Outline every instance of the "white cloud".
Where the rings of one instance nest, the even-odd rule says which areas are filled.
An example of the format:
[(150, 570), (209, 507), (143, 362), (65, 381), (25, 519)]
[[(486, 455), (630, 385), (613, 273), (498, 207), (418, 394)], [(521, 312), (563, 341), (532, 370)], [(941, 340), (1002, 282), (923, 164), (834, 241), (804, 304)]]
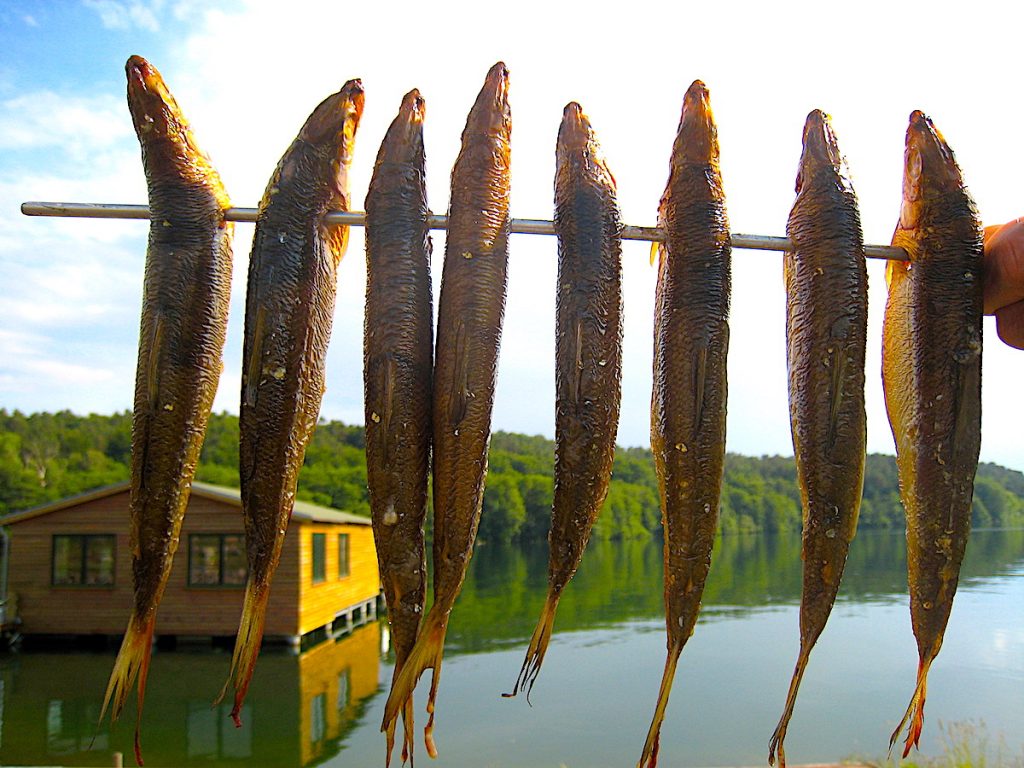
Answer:
[(136, 0), (119, 1), (115, 0), (83, 0), (83, 5), (97, 13), (103, 25), (108, 29), (125, 30), (137, 28), (155, 32), (159, 30), (160, 26), (157, 18), (157, 14), (163, 5), (162, 0), (146, 3)]
[(39, 22), (31, 15), (27, 14), (22, 17), (23, 22), (28, 26), (36, 28), (39, 27)]
[(91, 97), (71, 96), (47, 90), (23, 94), (4, 100), (0, 109), (0, 149), (9, 150), (47, 149), (59, 147), (81, 158), (87, 149), (93, 151), (123, 142), (134, 133), (124, 98), (106, 94)]

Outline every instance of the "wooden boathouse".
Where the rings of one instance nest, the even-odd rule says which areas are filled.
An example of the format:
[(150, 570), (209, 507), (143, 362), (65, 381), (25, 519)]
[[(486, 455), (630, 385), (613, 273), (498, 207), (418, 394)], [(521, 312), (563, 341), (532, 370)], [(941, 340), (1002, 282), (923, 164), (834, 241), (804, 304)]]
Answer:
[[(133, 601), (129, 533), (129, 485), (127, 481), (0, 518), (7, 544), (2, 565), (6, 624), (25, 636), (121, 635), (125, 630)], [(299, 645), (303, 636), (315, 631), (335, 635), (376, 616), (380, 582), (370, 519), (346, 512), (299, 501), (294, 509), (273, 583), (266, 619), (265, 637)], [(237, 631), (247, 573), (240, 491), (194, 481), (170, 578), (159, 610), (156, 633), (161, 638), (233, 637)]]

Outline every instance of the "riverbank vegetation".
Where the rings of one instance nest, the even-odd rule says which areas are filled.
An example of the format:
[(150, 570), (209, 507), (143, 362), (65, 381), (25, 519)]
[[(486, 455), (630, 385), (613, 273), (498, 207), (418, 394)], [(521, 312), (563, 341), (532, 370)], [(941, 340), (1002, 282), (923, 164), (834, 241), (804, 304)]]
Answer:
[[(128, 479), (131, 413), (80, 416), (69, 412), (25, 414), (0, 409), (0, 515)], [(553, 490), (554, 442), (543, 437), (497, 432), (491, 442), (490, 467), (479, 534), (483, 541), (542, 540), (547, 534)], [(727, 455), (720, 527), (723, 533), (797, 530), (802, 516), (793, 457)], [(368, 516), (363, 428), (326, 420), (319, 425), (307, 452), (299, 483), (299, 498)], [(649, 537), (660, 530), (657, 482), (649, 448), (618, 448), (611, 487), (593, 536), (611, 540)], [(976, 527), (1024, 527), (1024, 474), (997, 465), (981, 464), (975, 483), (973, 522)], [(872, 453), (867, 459), (860, 529), (898, 529), (904, 526), (893, 456)], [(224, 413), (212, 414), (196, 480), (227, 486), (238, 487), (238, 417)]]

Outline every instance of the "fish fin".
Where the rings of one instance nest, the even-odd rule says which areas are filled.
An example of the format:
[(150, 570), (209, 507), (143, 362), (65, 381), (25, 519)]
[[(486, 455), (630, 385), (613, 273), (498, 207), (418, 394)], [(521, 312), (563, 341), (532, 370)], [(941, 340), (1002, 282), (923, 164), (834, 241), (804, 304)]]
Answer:
[(927, 679), (931, 659), (920, 661), (915, 690), (909, 705), (899, 725), (891, 735), (889, 747), (890, 756), (894, 744), (898, 739), (905, 725), (909, 724), (902, 757), (906, 759), (912, 747), (919, 747), (919, 741), (923, 726), (924, 705), (926, 697)]
[(454, 406), (452, 410), (452, 423), (455, 427), (465, 418), (468, 407), (468, 401), (471, 396), (469, 388), (469, 365), (465, 324), (460, 320), (457, 324), (455, 346), (455, 352), (457, 372), (453, 380), (451, 396)]
[(425, 731), (425, 741), (428, 754), (432, 757), (436, 757), (436, 748), (433, 741), (433, 713), (447, 627), (446, 618), (435, 604), (424, 620), (424, 624), (401, 670), (393, 681), (390, 693), (385, 705), (381, 731), (385, 733), (411, 699), (417, 683), (426, 669), (432, 668), (434, 673), (427, 708), (430, 718)]
[(515, 697), (520, 690), (525, 690), (528, 703), (532, 688), (541, 668), (552, 633), (552, 629), (559, 599), (559, 595), (549, 591), (538, 622), (531, 638), (521, 670), (511, 693), (502, 693), (503, 697), (508, 698)]
[(656, 768), (660, 741), (660, 733), (675, 674), (676, 666), (682, 650), (682, 642), (678, 642), (669, 648), (659, 692), (657, 704), (640, 760), (636, 768)]
[(664, 257), (665, 251), (665, 245), (656, 241), (652, 241), (650, 252), (650, 265), (654, 266), (657, 261)]
[(265, 311), (262, 306), (257, 308), (251, 347), (243, 393), (245, 403), (249, 406), (254, 406), (261, 376), (261, 369), (264, 325), (265, 325)]
[(213, 705), (218, 705), (224, 698), (233, 679), (235, 692), (233, 707), (230, 715), (236, 726), (241, 727), (242, 723), (239, 715), (250, 683), (262, 641), (267, 604), (269, 596), (269, 586), (258, 586), (251, 579), (247, 584), (240, 624), (235, 644), (228, 678)]
[(833, 447), (838, 427), (839, 415), (843, 399), (843, 386), (847, 358), (840, 346), (839, 340), (833, 339), (833, 343), (830, 362), (831, 374), (829, 389), (829, 399), (830, 407), (827, 439), (829, 450)]
[(707, 356), (708, 350), (706, 341), (697, 348), (695, 361), (694, 382), (695, 413), (694, 430), (695, 435), (700, 430), (702, 422), (703, 416), (704, 399), (706, 387), (706, 378)]
[(151, 655), (153, 634), (155, 626), (155, 612), (147, 619), (141, 619), (133, 614), (125, 634), (108, 683), (99, 719), (100, 723), (104, 719), (108, 706), (111, 706), (111, 723), (116, 722), (124, 707), (133, 686), (138, 682), (137, 717), (135, 732), (135, 751), (137, 764), (142, 765), (140, 741), (139, 737), (145, 689)]
[(156, 411), (159, 407), (158, 401), (160, 380), (160, 360), (164, 328), (163, 318), (157, 314), (155, 319), (149, 345), (146, 367), (147, 395), (148, 405), (151, 412)]
[(780, 768), (785, 768), (786, 762), (784, 747), (784, 741), (793, 712), (800, 684), (806, 668), (811, 648), (801, 644), (800, 650), (791, 681), (783, 713), (777, 726), (770, 740), (768, 761), (769, 765), (774, 765), (777, 753)]

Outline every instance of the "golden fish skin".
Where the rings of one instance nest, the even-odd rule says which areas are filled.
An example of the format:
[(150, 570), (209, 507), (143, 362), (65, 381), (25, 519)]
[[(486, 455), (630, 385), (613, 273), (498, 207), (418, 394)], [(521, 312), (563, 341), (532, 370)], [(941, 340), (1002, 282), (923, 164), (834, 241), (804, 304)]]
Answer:
[[(151, 218), (145, 273), (133, 418), (130, 503), (132, 564), (134, 597), (131, 617), (106, 692), (102, 711), (112, 704), (112, 721), (117, 719), (137, 678), (138, 682), (138, 718), (141, 714), (157, 610), (169, 575), (222, 366), (231, 282), (233, 225), (223, 219), (231, 203), (216, 170), (196, 143), (187, 122), (157, 69), (140, 56), (131, 56), (126, 64), (128, 104), (141, 148), (148, 189)], [(142, 765), (138, 720), (135, 735), (136, 761)]]
[(959, 167), (944, 138), (921, 111), (912, 112), (907, 133), (902, 207), (892, 244), (906, 249), (910, 262), (890, 261), (887, 268), (888, 296), (883, 329), (883, 383), (887, 410), (896, 445), (900, 493), (906, 515), (911, 620), (919, 651), (917, 683), (908, 709), (891, 739), (890, 750), (909, 720), (903, 757), (918, 744), (922, 727), (928, 669), (939, 652), (950, 613), (969, 533), (973, 486), (980, 447), (982, 323), (982, 230), (975, 205), (965, 187)]
[(855, 535), (862, 493), (866, 447), (866, 419), (864, 393), (867, 322), (867, 273), (857, 200), (827, 114), (815, 109), (806, 118), (795, 200), (787, 224), (787, 234), (794, 247), (783, 256), (787, 306), (787, 356), (791, 426), (803, 512), (803, 585), (800, 610), (800, 650), (783, 713), (769, 745), (769, 763), (773, 765), (777, 751), (780, 765), (785, 766), (784, 741), (801, 680), (812, 649), (825, 626), (837, 594), (851, 541)]
[(726, 369), (729, 335), (728, 320), (731, 285), (731, 244), (720, 171), (718, 138), (706, 86), (698, 79), (687, 90), (672, 154), (670, 177), (659, 208), (659, 221), (667, 238), (659, 249), (655, 312), (651, 441), (663, 513), (666, 623), (668, 654), (655, 714), (638, 765), (656, 766), (659, 735), (679, 655), (696, 624), (716, 531), (724, 464), (727, 390)]
[[(366, 247), (367, 281), (364, 338), (364, 378), (367, 478), (375, 541), (395, 656), (394, 676), (399, 674), (414, 644), (424, 610), (426, 575), (424, 531), (432, 428), (431, 414), (433, 322), (430, 273), (431, 241), (429, 235), (423, 132), (425, 103), (416, 89), (407, 94), (380, 147), (366, 200)], [(411, 696), (402, 712), (404, 725), (403, 764), (412, 754), (413, 709)], [(389, 762), (395, 733), (388, 732), (387, 758)]]
[(616, 186), (589, 121), (579, 105), (571, 102), (564, 109), (556, 150), (555, 205), (554, 223), (559, 243), (559, 266), (556, 317), (556, 441), (554, 494), (549, 542), (548, 594), (513, 692), (531, 690), (547, 650), (560, 594), (577, 569), (609, 488), (620, 408), (622, 323), (621, 264), (621, 222), (616, 197)]
[(331, 210), (349, 210), (350, 200), (348, 173), (364, 99), (361, 81), (351, 80), (317, 106), (279, 162), (260, 203), (249, 266), (244, 333), (240, 417), (240, 480), (249, 572), (239, 630), (226, 689), (233, 677), (235, 693), (232, 717), (237, 721), (259, 651), (271, 579), (279, 560), (305, 450), (317, 422), (324, 385), (324, 364), (331, 330), (336, 287), (336, 269), (345, 251), (348, 227), (325, 224), (324, 215)]
[(432, 757), (437, 754), (433, 739), (433, 717), (448, 617), (462, 585), (474, 543), (483, 498), (497, 362), (505, 301), (509, 231), (510, 149), (511, 115), (508, 99), (508, 70), (500, 61), (492, 67), (468, 117), (459, 154), (452, 172), (449, 216), (436, 341), (433, 396), (433, 605), (424, 620), (417, 641), (399, 676), (395, 680), (385, 708), (382, 728), (385, 732), (427, 668), (434, 669), (427, 707), (430, 716), (425, 731), (426, 749)]

